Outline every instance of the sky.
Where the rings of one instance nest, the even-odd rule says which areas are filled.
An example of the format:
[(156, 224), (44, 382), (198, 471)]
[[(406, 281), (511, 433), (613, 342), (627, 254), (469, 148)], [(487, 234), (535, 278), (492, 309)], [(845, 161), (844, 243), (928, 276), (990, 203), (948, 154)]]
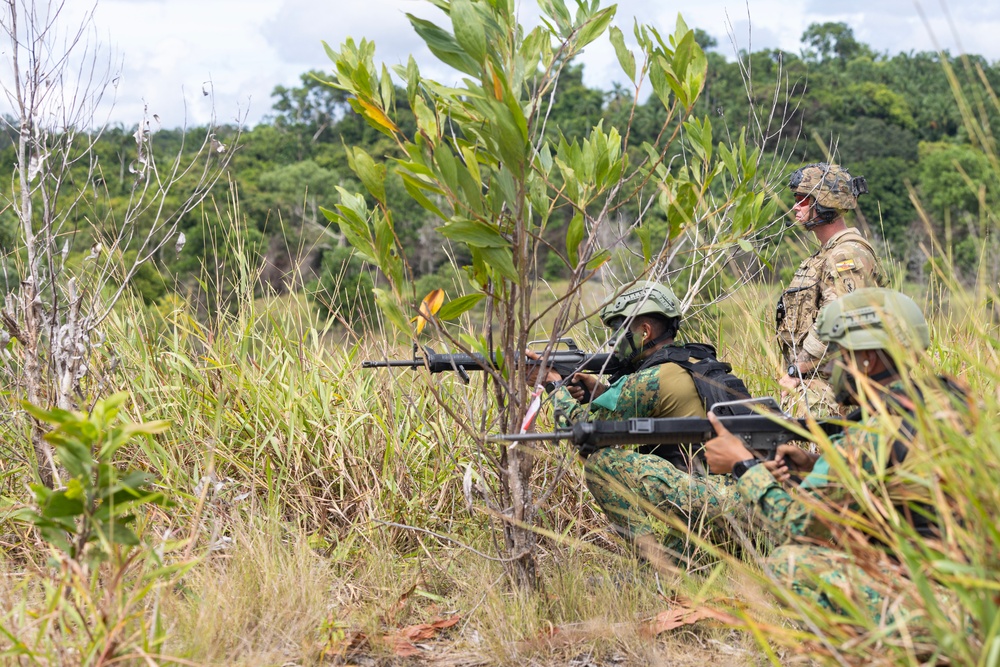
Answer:
[[(373, 39), (377, 58), (391, 64), (404, 63), (412, 53), (424, 72), (443, 82), (457, 81), (457, 74), (435, 65), (432, 57), (408, 25), (406, 12), (432, 19), (443, 16), (425, 0), (98, 0), (93, 18), (98, 44), (116, 53), (120, 69), (109, 119), (132, 127), (144, 114), (156, 114), (163, 128), (202, 125), (215, 118), (220, 122), (242, 121), (252, 126), (271, 114), (271, 92), (276, 85), (297, 86), (301, 74), (311, 69), (330, 71), (331, 64), (321, 43), (325, 41), (336, 49), (348, 37)], [(855, 38), (880, 52), (923, 51), (939, 48), (982, 55), (992, 62), (1000, 62), (1000, 2), (979, 0), (797, 0), (700, 0), (696, 3), (678, 3), (667, 0), (619, 0), (615, 22), (629, 36), (635, 19), (671, 33), (679, 10), (689, 26), (701, 28), (716, 38), (719, 52), (732, 61), (738, 49), (778, 48), (797, 53), (801, 50), (800, 36), (811, 23), (845, 22), (854, 30)], [(610, 46), (604, 38), (587, 49), (582, 58), (587, 85), (608, 88), (613, 81), (624, 81)], [(537, 11), (535, 0), (516, 0), (525, 23), (535, 23)], [(64, 8), (66, 20), (77, 20), (88, 1), (70, 0)]]

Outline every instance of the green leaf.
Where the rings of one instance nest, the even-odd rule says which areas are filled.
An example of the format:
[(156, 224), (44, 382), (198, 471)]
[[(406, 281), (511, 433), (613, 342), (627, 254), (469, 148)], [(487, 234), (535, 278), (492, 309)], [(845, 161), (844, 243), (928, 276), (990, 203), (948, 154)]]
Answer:
[(410, 328), (408, 320), (392, 295), (388, 292), (380, 288), (373, 288), (373, 293), (377, 304), (379, 308), (391, 323), (398, 329), (403, 332), (409, 332)]
[(442, 182), (453, 195), (457, 197), (460, 187), (458, 177), (458, 166), (454, 156), (447, 142), (442, 142), (434, 151), (434, 160), (438, 167), (439, 177)]
[(385, 165), (377, 164), (371, 156), (361, 147), (354, 147), (353, 150), (348, 149), (348, 154), (351, 159), (351, 167), (371, 195), (380, 202), (385, 203)]
[(433, 110), (428, 106), (422, 97), (418, 95), (415, 99), (415, 104), (413, 110), (417, 120), (418, 127), (433, 145), (437, 145), (439, 138), (437, 120)]
[(451, 34), (431, 22), (421, 19), (410, 14), (405, 14), (416, 32), (425, 42), (433, 55), (446, 64), (470, 76), (476, 76), (480, 69), (479, 64), (467, 54)]
[[(45, 505), (42, 509), (42, 515), (48, 519), (52, 519), (64, 517), (75, 517), (84, 513), (84, 501), (82, 495), (72, 497), (68, 489), (64, 491), (57, 491), (52, 494)], [(77, 484), (79, 487), (79, 480)]]
[(120, 520), (114, 523), (106, 524), (101, 531), (105, 539), (112, 544), (117, 544), (129, 546), (138, 546), (140, 541), (136, 534)]
[(450, 7), (452, 24), (456, 42), (478, 63), (482, 63), (485, 57), (486, 49), (486, 41), (485, 26), (480, 15), (470, 0), (452, 0)]
[(649, 265), (652, 255), (652, 229), (648, 226), (640, 226), (634, 231), (640, 240), (644, 262)]
[(753, 254), (754, 250), (753, 246), (745, 239), (740, 238), (738, 241), (739, 246), (744, 252)]
[(78, 416), (69, 411), (58, 409), (46, 410), (36, 406), (26, 401), (22, 401), (22, 406), (27, 412), (37, 419), (44, 422), (55, 425), (77, 420)]
[(626, 47), (622, 31), (617, 26), (612, 26), (609, 33), (610, 39), (616, 53), (617, 58), (622, 69), (633, 83), (635, 82), (636, 72), (636, 64), (634, 54)]
[(484, 294), (471, 294), (454, 299), (443, 305), (438, 314), (439, 319), (445, 321), (455, 319), (461, 315), (475, 307), (485, 296)]
[(617, 5), (611, 5), (597, 13), (580, 28), (574, 41), (574, 47), (578, 50), (580, 50), (603, 34), (614, 17), (617, 9)]
[(475, 148), (471, 146), (462, 146), (460, 149), (467, 169), (478, 187), (482, 188), (482, 180)]
[(575, 267), (579, 261), (578, 256), (578, 252), (579, 246), (583, 238), (585, 229), (583, 213), (579, 212), (572, 218), (567, 228), (566, 245), (566, 252), (570, 267)]
[(495, 272), (517, 284), (519, 281), (518, 273), (513, 263), (512, 253), (509, 248), (483, 248), (474, 250), (474, 252), (480, 255), (485, 263)]
[(553, 166), (553, 159), (549, 143), (545, 142), (538, 154), (539, 165), (541, 166), (542, 173), (548, 176), (550, 173)]
[(446, 225), (436, 228), (443, 236), (457, 242), (480, 248), (505, 248), (509, 246), (509, 241), (502, 237), (498, 230), (482, 222), (459, 218), (454, 218)]
[(438, 206), (423, 194), (423, 190), (426, 186), (413, 176), (404, 172), (395, 172), (402, 178), (406, 191), (420, 206), (440, 219), (444, 219), (448, 217), (442, 212)]
[(589, 271), (593, 271), (604, 265), (611, 257), (611, 251), (604, 249), (594, 256), (586, 265), (586, 269)]

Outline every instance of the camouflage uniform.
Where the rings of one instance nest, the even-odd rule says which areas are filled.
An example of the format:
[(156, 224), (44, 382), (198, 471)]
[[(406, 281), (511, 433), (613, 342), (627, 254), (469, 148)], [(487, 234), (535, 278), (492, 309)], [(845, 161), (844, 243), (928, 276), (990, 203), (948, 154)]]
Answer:
[[(668, 527), (658, 518), (667, 515), (684, 522), (697, 532), (716, 542), (722, 542), (721, 517), (742, 507), (734, 491), (735, 481), (731, 475), (704, 475), (685, 472), (661, 457), (628, 449), (605, 448), (589, 456), (584, 464), (587, 486), (608, 518), (621, 532), (633, 537), (653, 532), (664, 547), (676, 554), (691, 554), (692, 546), (684, 532)], [(673, 363), (665, 363), (622, 376), (586, 407), (575, 401), (564, 387), (553, 393), (553, 402), (557, 415), (569, 422), (580, 420), (623, 420), (638, 417), (706, 417), (705, 409), (692, 379), (686, 370)]]
[[(899, 433), (904, 419), (880, 402), (883, 411), (872, 414), (861, 424), (832, 439), (836, 452), (834, 466), (825, 455), (817, 460), (811, 473), (791, 492), (779, 483), (764, 466), (751, 467), (739, 480), (736, 491), (755, 512), (776, 544), (784, 543), (770, 555), (766, 562), (776, 580), (813, 604), (844, 616), (852, 615), (843, 605), (848, 600), (877, 623), (900, 617), (909, 605), (892, 586), (906, 577), (901, 567), (875, 545), (861, 544), (849, 554), (842, 545), (858, 544), (856, 534), (852, 538), (846, 525), (817, 516), (813, 511), (822, 507), (822, 515), (844, 516), (859, 511), (851, 492), (840, 483), (832, 469), (844, 465), (853, 479), (864, 479), (876, 498), (887, 491), (897, 507), (912, 507), (916, 498), (928, 498), (928, 491), (905, 480), (920, 480), (920, 470), (927, 470), (931, 453), (916, 440), (904, 438), (888, 442), (878, 433)], [(933, 394), (936, 418), (957, 418), (957, 413), (942, 390)], [(901, 462), (894, 465), (889, 460), (901, 444), (907, 446)], [(908, 401), (900, 383), (888, 388), (901, 402)]]
[(884, 273), (871, 245), (855, 228), (848, 228), (834, 236), (815, 253), (801, 263), (788, 288), (783, 292), (778, 304), (776, 319), (777, 334), (785, 367), (798, 362), (813, 364), (816, 369), (811, 377), (803, 376), (804, 405), (787, 406), (790, 413), (804, 416), (811, 408), (814, 416), (838, 413), (838, 409), (826, 377), (819, 374), (827, 346), (817, 336), (815, 325), (818, 314), (826, 304), (859, 288), (885, 285)]

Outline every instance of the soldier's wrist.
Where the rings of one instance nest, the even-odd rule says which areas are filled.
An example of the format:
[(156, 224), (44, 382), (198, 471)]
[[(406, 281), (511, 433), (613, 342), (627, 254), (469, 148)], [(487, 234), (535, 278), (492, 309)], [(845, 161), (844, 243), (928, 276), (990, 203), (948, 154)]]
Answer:
[(732, 467), (732, 475), (738, 480), (751, 468), (762, 463), (761, 459), (752, 458), (736, 462)]

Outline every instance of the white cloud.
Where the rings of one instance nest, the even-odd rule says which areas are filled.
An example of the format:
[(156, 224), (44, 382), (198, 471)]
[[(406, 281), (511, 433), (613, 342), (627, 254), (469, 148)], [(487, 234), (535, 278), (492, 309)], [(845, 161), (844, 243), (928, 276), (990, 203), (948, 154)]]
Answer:
[[(297, 85), (300, 74), (310, 69), (329, 70), (331, 65), (320, 43), (323, 39), (336, 49), (349, 36), (375, 40), (378, 58), (391, 64), (404, 62), (412, 52), (425, 72), (446, 81), (458, 76), (437, 65), (406, 20), (405, 12), (443, 19), (443, 15), (426, 1), (410, 0), (100, 0), (95, 19), (98, 37), (119, 48), (125, 64), (113, 120), (131, 124), (138, 120), (146, 103), (168, 128), (185, 122), (199, 124), (210, 120), (214, 98), (216, 116), (226, 122), (249, 110), (248, 120), (253, 124), (271, 111), (270, 91), (277, 85)], [(629, 37), (634, 18), (657, 27), (664, 34), (672, 32), (679, 9), (690, 26), (702, 28), (719, 41), (719, 51), (731, 59), (736, 49), (780, 48), (798, 53), (802, 33), (811, 22), (844, 21), (851, 25), (857, 38), (881, 52), (932, 50), (935, 44), (916, 8), (921, 7), (939, 44), (956, 52), (958, 40), (966, 51), (985, 55), (991, 62), (1000, 59), (1000, 3), (975, 0), (952, 1), (948, 5), (954, 31), (936, 0), (924, 0), (919, 6), (911, 0), (841, 0), (837, 3), (815, 0), (793, 3), (775, 0), (704, 0), (682, 6), (657, 0), (620, 0), (616, 22)], [(584, 54), (587, 84), (605, 86), (622, 79), (611, 48), (602, 40)], [(533, 22), (538, 13), (534, 0), (518, 0), (522, 21)], [(79, 17), (85, 6), (67, 2), (67, 12)], [(201, 96), (205, 81), (212, 81), (215, 98)]]

